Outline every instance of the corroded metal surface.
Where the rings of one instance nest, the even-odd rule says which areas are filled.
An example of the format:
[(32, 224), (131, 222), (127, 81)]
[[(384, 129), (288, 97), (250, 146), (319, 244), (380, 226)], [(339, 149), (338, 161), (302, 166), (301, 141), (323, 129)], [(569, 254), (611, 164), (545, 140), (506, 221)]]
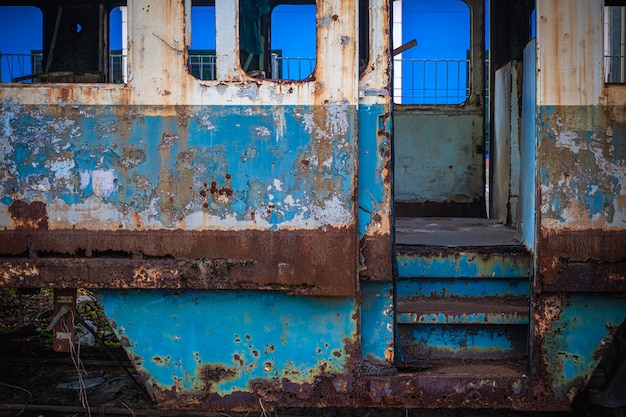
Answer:
[[(268, 237), (262, 231), (212, 232), (173, 231), (169, 232), (150, 231), (92, 232), (86, 231), (4, 232), (0, 247), (5, 254), (24, 255), (20, 257), (5, 257), (0, 260), (0, 285), (17, 287), (124, 288), (263, 289), (285, 290), (300, 294), (352, 295), (356, 289), (353, 281), (336, 279), (341, 276), (354, 277), (354, 265), (344, 260), (354, 257), (354, 246), (344, 245), (355, 233), (354, 229), (327, 229), (322, 235), (309, 231), (275, 231)], [(316, 255), (309, 257), (301, 255), (307, 253)]]
[(403, 277), (444, 278), (458, 278), (467, 277), (478, 278), (482, 277), (489, 278), (505, 279), (509, 277), (529, 277), (531, 272), (531, 260), (526, 250), (520, 246), (501, 247), (497, 251), (492, 247), (460, 248), (454, 248), (407, 246), (403, 246), (398, 249), (398, 261), (399, 275)]
[[(355, 289), (357, 243), (352, 192), (354, 185), (354, 139), (349, 108), (317, 110), (260, 107), (239, 109), (178, 107), (173, 114), (165, 107), (134, 108), (22, 106), (9, 100), (2, 105), (5, 176), (2, 181), (4, 215), (0, 219), (3, 228), (2, 253), (43, 258), (50, 255), (80, 258), (100, 257), (91, 264), (104, 265), (106, 257), (162, 257), (248, 265), (243, 273), (233, 272), (233, 288), (240, 288), (238, 281), (256, 282), (259, 289), (266, 285), (276, 288), (318, 287), (310, 293), (353, 294)], [(74, 272), (64, 279), (90, 275), (93, 282), (97, 275), (86, 273), (90, 260), (69, 263), (66, 272)], [(118, 274), (119, 280), (131, 285), (133, 273)], [(186, 274), (165, 266), (165, 275)], [(38, 265), (56, 268), (53, 262), (37, 260)], [(51, 286), (52, 271), (41, 282)], [(108, 270), (116, 269), (114, 260)], [(14, 278), (5, 278), (5, 286)]]
[(624, 199), (626, 152), (625, 130), (626, 112), (623, 108), (611, 107), (597, 107), (555, 106), (543, 108), (540, 114), (542, 139), (539, 147), (540, 169), (539, 167), (541, 224), (537, 240), (539, 284), (545, 290), (586, 292), (591, 291), (626, 291), (626, 234), (624, 223), (626, 219), (626, 203)]
[(531, 375), (538, 378), (537, 390), (541, 392), (541, 400), (550, 401), (555, 404), (569, 404), (584, 387), (608, 346), (621, 323), (626, 322), (626, 298), (617, 296), (580, 294), (554, 293), (538, 295), (533, 299), (533, 323), (531, 338)]
[(360, 267), (360, 278), (388, 281), (392, 279), (393, 252), (392, 189), (392, 144), (391, 140), (392, 120), (390, 105), (391, 100), (390, 21), (390, 2), (383, 0), (361, 1), (360, 14), (368, 13), (368, 17), (360, 16), (360, 20), (367, 20), (369, 24), (368, 32), (364, 32), (365, 27), (360, 27), (362, 47), (369, 47), (367, 64), (359, 78), (359, 145), (358, 168), (358, 217), (361, 258)]
[[(116, 331), (137, 367), (145, 376), (147, 385), (162, 407), (170, 409), (237, 410), (257, 410), (260, 401), (267, 408), (294, 406), (301, 407), (423, 407), (430, 408), (451, 407), (536, 409), (534, 385), (537, 381), (526, 376), (524, 368), (490, 363), (466, 363), (450, 361), (417, 372), (399, 373), (392, 368), (366, 366), (360, 355), (358, 325), (358, 306), (354, 298), (289, 296), (273, 292), (244, 291), (212, 293), (193, 291), (132, 291), (126, 294), (104, 290), (99, 296), (107, 314), (114, 319)], [(388, 302), (383, 283), (370, 282), (367, 293), (380, 293), (381, 306)], [(544, 407), (556, 407), (552, 401)], [(373, 306), (377, 301), (368, 296)]]
[[(161, 22), (184, 22), (186, 1), (137, 0), (128, 5), (129, 33), (129, 79), (126, 85), (96, 84), (3, 84), (0, 90), (0, 169), (0, 205), (1, 249), (5, 259), (4, 285), (88, 285), (99, 287), (185, 287), (184, 275), (196, 281), (190, 288), (271, 288), (315, 294), (352, 295), (356, 289), (358, 250), (356, 189), (357, 183), (357, 60), (355, 2), (322, 2), (317, 6), (318, 34), (318, 67), (313, 78), (304, 82), (251, 79), (239, 68), (237, 2), (216, 3), (218, 80), (200, 81), (190, 75), (185, 64), (188, 32), (183, 25)], [(146, 267), (154, 272), (146, 281), (132, 260), (147, 259)], [(389, 214), (385, 216), (381, 237), (390, 246)], [(383, 206), (389, 183), (377, 203), (376, 214), (389, 212)], [(99, 267), (116, 275), (98, 278)], [(59, 257), (68, 258), (64, 268)]]

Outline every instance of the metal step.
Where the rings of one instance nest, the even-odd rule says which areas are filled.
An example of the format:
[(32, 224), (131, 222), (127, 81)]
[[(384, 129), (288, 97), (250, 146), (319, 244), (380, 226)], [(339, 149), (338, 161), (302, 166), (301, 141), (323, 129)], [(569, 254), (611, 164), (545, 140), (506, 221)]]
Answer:
[(462, 360), (464, 365), (489, 361), (494, 364), (504, 364), (513, 361), (524, 361), (528, 354), (528, 337), (530, 317), (530, 280), (532, 268), (532, 258), (528, 250), (514, 240), (514, 231), (492, 221), (484, 219), (405, 219), (400, 222), (403, 230), (396, 229), (397, 278), (395, 283), (396, 317), (400, 354), (405, 366), (448, 363)]
[(428, 300), (398, 300), (396, 307), (398, 324), (465, 324), (472, 325), (487, 324), (502, 325), (506, 324), (519, 325), (529, 325), (529, 303), (521, 304), (519, 299), (507, 303), (502, 300), (452, 300), (448, 299), (440, 300)]

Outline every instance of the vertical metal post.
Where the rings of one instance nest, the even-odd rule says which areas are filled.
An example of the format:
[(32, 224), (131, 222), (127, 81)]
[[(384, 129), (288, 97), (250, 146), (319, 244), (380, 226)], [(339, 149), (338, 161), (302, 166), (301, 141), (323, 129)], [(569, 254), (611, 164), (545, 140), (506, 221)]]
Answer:
[(57, 352), (69, 352), (74, 341), (75, 335), (75, 328), (76, 300), (76, 289), (54, 289), (54, 308), (55, 318), (51, 325), (53, 332), (53, 349)]

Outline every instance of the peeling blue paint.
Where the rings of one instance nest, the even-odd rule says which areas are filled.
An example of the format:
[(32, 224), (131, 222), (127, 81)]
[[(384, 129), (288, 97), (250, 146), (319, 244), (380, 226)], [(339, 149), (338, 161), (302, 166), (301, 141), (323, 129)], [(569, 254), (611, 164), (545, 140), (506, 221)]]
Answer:
[[(126, 293), (111, 291), (100, 291), (97, 295), (107, 314), (116, 323), (116, 335), (129, 343), (128, 351), (142, 370), (149, 374), (148, 385), (156, 384), (160, 389), (167, 390), (175, 386), (178, 392), (197, 393), (207, 384), (211, 386), (211, 391), (224, 396), (234, 391), (251, 392), (250, 381), (259, 379), (280, 381), (284, 378), (295, 383), (311, 383), (316, 376), (346, 373), (352, 345), (357, 341), (356, 304), (354, 298), (336, 297), (309, 297), (289, 296), (283, 293), (242, 291), (235, 292), (153, 291), (130, 291)], [(211, 380), (211, 372), (224, 372), (219, 379)]]
[(363, 359), (375, 362), (382, 362), (391, 361), (393, 354), (393, 324), (394, 320), (393, 293), (393, 286), (392, 282), (377, 282), (365, 281), (361, 283), (361, 321), (360, 325), (361, 333), (361, 350)]
[(587, 381), (601, 358), (597, 352), (601, 350), (603, 345), (611, 338), (611, 331), (617, 327), (626, 320), (626, 298), (606, 295), (564, 295), (561, 312), (557, 319), (553, 321), (544, 336), (543, 348), (544, 352), (544, 360), (551, 375), (555, 392), (559, 395), (565, 395), (568, 389), (579, 380)]
[(334, 106), (239, 107), (235, 106), (179, 106), (173, 115), (170, 108), (153, 106), (79, 106), (61, 109), (55, 106), (24, 106), (6, 100), (0, 108), (3, 122), (1, 134), (6, 144), (0, 167), (8, 172), (15, 171), (15, 180), (5, 179), (0, 183), (0, 195), (6, 197), (10, 194), (24, 200), (35, 199), (51, 202), (59, 198), (69, 205), (84, 203), (91, 198), (114, 206), (121, 216), (143, 213), (166, 228), (176, 228), (193, 213), (233, 218), (237, 221), (256, 221), (257, 227), (276, 228), (296, 222), (303, 228), (350, 223), (353, 218), (356, 163), (356, 142), (355, 107), (341, 104)]
[(390, 200), (390, 185), (385, 186), (384, 173), (389, 157), (389, 149), (388, 137), (377, 134), (381, 128), (389, 132), (391, 131), (390, 117), (386, 117), (385, 126), (379, 126), (379, 117), (384, 117), (386, 106), (382, 105), (361, 105), (358, 110), (359, 124), (359, 142), (358, 195), (359, 239), (365, 235), (372, 224), (373, 217), (377, 215), (387, 216), (385, 202)]
[(425, 256), (421, 254), (399, 254), (398, 259), (398, 276), (403, 277), (443, 278), (447, 277), (466, 278), (489, 278), (528, 277), (530, 273), (530, 261), (528, 257), (523, 255), (518, 256), (493, 254), (485, 258), (472, 252), (460, 252), (452, 256)]

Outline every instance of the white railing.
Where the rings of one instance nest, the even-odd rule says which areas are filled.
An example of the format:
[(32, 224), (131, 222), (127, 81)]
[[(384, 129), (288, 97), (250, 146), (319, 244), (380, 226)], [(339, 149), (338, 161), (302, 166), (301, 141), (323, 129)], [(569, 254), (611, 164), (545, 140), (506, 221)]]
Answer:
[(287, 57), (279, 56), (273, 52), (272, 57), (272, 74), (278, 74), (278, 79), (293, 80), (303, 80), (312, 75), (315, 69), (316, 59), (309, 57)]

